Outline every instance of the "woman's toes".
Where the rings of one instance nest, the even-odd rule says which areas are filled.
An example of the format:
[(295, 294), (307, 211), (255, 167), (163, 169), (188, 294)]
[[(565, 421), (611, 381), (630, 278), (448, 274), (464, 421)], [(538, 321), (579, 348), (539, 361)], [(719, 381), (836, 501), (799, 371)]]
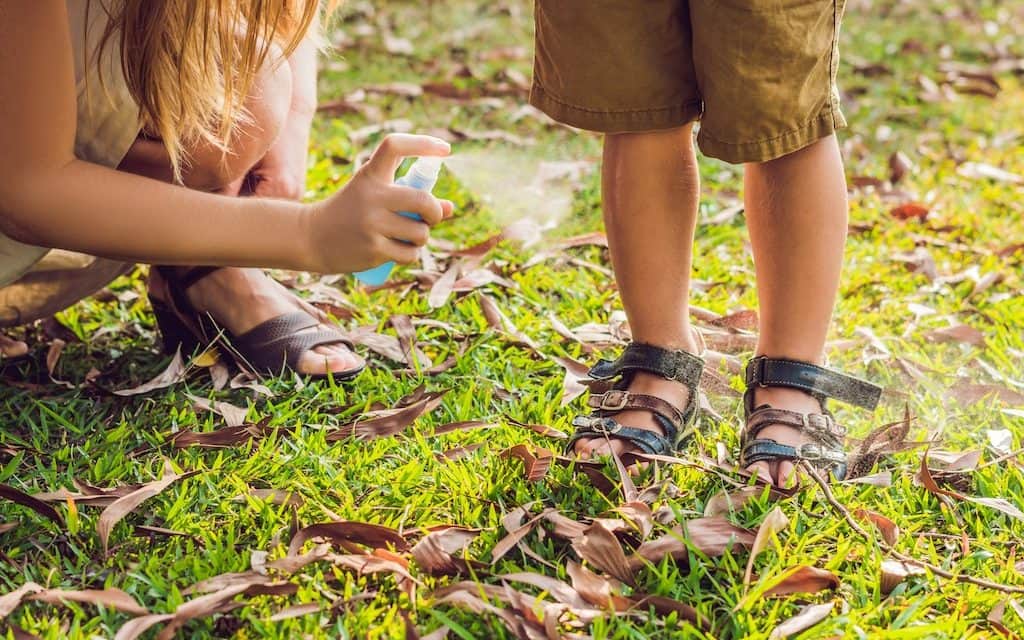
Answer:
[(298, 364), (299, 373), (310, 375), (324, 375), (330, 372), (337, 374), (348, 372), (359, 368), (366, 363), (363, 359), (343, 346), (328, 345), (317, 347), (303, 354)]

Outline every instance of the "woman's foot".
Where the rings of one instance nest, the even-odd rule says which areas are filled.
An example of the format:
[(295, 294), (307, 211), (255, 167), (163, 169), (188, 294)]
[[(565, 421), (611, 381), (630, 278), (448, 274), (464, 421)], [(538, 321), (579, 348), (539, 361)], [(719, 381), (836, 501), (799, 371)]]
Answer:
[[(686, 407), (691, 393), (684, 384), (645, 372), (637, 372), (627, 389), (631, 393), (648, 395), (663, 399), (676, 407)], [(575, 445), (573, 451), (582, 458), (589, 458), (607, 455), (613, 452), (620, 457), (627, 453), (640, 453), (640, 449), (632, 443), (620, 438), (595, 438), (581, 438)], [(661, 436), (665, 436), (664, 429), (651, 411), (641, 410), (623, 410), (612, 417), (622, 425), (653, 432)]]
[[(264, 322), (281, 315), (301, 311), (321, 321), (321, 325), (307, 330), (336, 329), (319, 310), (299, 298), (259, 269), (223, 268), (208, 274), (187, 288), (185, 295), (196, 311), (209, 314), (223, 327), (234, 335), (241, 335)], [(298, 373), (305, 375), (324, 375), (328, 373), (342, 373), (358, 369), (366, 363), (342, 343), (314, 347), (301, 356), (296, 367)], [(150, 273), (150, 291), (160, 297), (165, 289), (163, 279), (155, 268)]]

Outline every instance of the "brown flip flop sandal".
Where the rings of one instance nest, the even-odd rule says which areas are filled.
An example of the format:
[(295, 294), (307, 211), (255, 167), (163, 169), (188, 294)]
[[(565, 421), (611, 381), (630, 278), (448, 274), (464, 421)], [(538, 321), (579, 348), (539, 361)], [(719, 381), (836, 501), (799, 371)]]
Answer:
[[(176, 267), (154, 266), (165, 283), (164, 298), (157, 298), (150, 294), (149, 299), (163, 339), (165, 353), (174, 353), (179, 349), (184, 353), (195, 353), (214, 344), (220, 345), (240, 368), (264, 375), (278, 375), (286, 368), (296, 371), (301, 355), (318, 346), (342, 344), (352, 349), (353, 345), (339, 330), (320, 328), (322, 320), (304, 311), (286, 313), (270, 319), (239, 335), (235, 335), (219, 325), (208, 313), (198, 312), (189, 302), (185, 293), (189, 288), (220, 268), (207, 266), (193, 267), (182, 273)], [(329, 373), (336, 381), (348, 381), (355, 377), (364, 369), (365, 365), (355, 369)], [(302, 374), (314, 379), (326, 379), (329, 374)]]

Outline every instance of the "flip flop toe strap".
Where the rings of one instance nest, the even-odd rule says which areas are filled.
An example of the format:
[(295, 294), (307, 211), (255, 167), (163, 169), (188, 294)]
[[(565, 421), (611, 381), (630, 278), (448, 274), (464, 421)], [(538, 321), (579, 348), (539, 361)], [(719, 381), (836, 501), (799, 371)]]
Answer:
[(571, 450), (577, 441), (584, 438), (601, 438), (606, 437), (622, 440), (648, 454), (665, 455), (672, 453), (673, 447), (669, 440), (655, 432), (632, 427), (625, 426), (608, 417), (586, 416), (577, 416), (572, 423), (576, 430), (567, 443), (567, 450)]
[(252, 366), (263, 371), (278, 371), (285, 364), (292, 369), (296, 369), (303, 354), (318, 346), (334, 344), (342, 344), (351, 347), (351, 343), (340, 332), (327, 329), (312, 330), (322, 325), (320, 321), (303, 312), (294, 312), (281, 315), (264, 322), (245, 333), (233, 339), (232, 344)]

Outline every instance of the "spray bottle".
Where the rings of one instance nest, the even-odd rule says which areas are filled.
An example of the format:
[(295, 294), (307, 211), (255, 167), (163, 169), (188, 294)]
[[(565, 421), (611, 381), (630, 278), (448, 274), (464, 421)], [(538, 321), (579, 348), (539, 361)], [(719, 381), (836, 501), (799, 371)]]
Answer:
[[(443, 161), (437, 157), (421, 157), (416, 160), (405, 174), (394, 182), (397, 186), (405, 186), (424, 191), (432, 191), (437, 181)], [(384, 285), (396, 263), (390, 261), (371, 269), (353, 274), (359, 281), (372, 286)], [(403, 216), (417, 220), (423, 220), (420, 216), (411, 212), (398, 212)]]

